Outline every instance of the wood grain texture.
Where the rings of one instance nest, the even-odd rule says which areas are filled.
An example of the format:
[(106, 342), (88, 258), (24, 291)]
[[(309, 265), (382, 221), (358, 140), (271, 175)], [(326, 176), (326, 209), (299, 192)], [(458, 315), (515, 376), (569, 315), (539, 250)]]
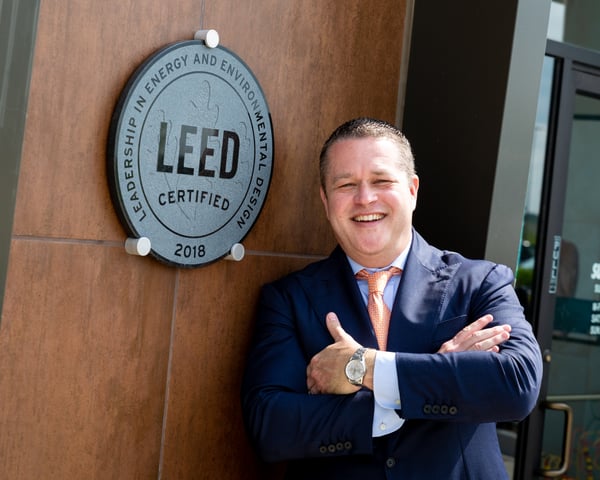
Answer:
[(0, 339), (0, 421), (3, 433), (0, 437), (0, 462), (3, 479), (63, 478), (67, 479), (151, 478), (157, 470), (160, 447), (169, 353), (169, 341), (175, 272), (147, 263), (143, 264), (116, 248), (28, 241), (14, 241), (12, 250)]
[(267, 469), (256, 459), (243, 429), (240, 405), (240, 387), (246, 353), (253, 326), (253, 315), (260, 286), (269, 279), (279, 277), (307, 264), (311, 260), (274, 257), (267, 260), (259, 256), (249, 256), (239, 263), (228, 262), (224, 265), (215, 265), (202, 270), (183, 272), (179, 282), (178, 309), (174, 331), (168, 407), (162, 468), (165, 478), (214, 479), (265, 478)]
[(111, 116), (119, 96), (129, 77), (147, 56), (168, 43), (192, 38), (199, 21), (197, 2), (187, 1), (172, 3), (153, 1), (113, 0), (102, 2), (67, 0), (41, 3), (38, 32), (31, 83), (28, 117), (24, 143), (14, 228), (16, 234), (66, 238), (109, 239), (115, 240), (123, 238), (123, 232), (111, 204), (105, 171), (106, 165), (106, 146)]
[(227, 1), (207, 2), (204, 25), (219, 30), (222, 45), (234, 50), (249, 64), (263, 87), (273, 118), (275, 145), (274, 171), (269, 196), (260, 219), (246, 241), (248, 248), (272, 251), (327, 253), (334, 242), (318, 194), (318, 157), (322, 144), (334, 128), (351, 117), (368, 115), (394, 122), (398, 89), (404, 16), (404, 1), (365, 2), (358, 0), (328, 2), (312, 1), (284, 2), (273, 0), (265, 0), (258, 2)]
[[(334, 243), (318, 194), (318, 156), (322, 143), (334, 127), (353, 116), (370, 115), (391, 121), (395, 119), (405, 0), (358, 1), (278, 0), (180, 0), (174, 3), (157, 0), (58, 0), (41, 3), (5, 299), (0, 328), (0, 476), (16, 480), (44, 478), (95, 479), (279, 479), (281, 466), (264, 466), (255, 456), (243, 429), (238, 394), (245, 355), (253, 326), (253, 312), (260, 286), (330, 252)], [(194, 270), (177, 270), (149, 258), (129, 257), (121, 246), (126, 236), (111, 204), (105, 171), (107, 134), (113, 109), (129, 76), (150, 54), (169, 43), (192, 38), (198, 28), (218, 29), (222, 45), (239, 55), (256, 75), (270, 106), (274, 128), (275, 156), (271, 187), (261, 216), (244, 242), (248, 255), (239, 263), (222, 261)]]

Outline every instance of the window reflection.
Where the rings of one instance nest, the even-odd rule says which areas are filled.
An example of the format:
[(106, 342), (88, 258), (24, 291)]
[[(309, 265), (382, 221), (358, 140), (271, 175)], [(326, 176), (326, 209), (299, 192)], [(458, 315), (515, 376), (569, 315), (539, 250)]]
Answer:
[(594, 50), (600, 50), (600, 28), (598, 28), (598, 20), (600, 17), (600, 2), (597, 0), (553, 0), (551, 6), (550, 19), (548, 33), (548, 38), (557, 41), (567, 43)]
[(546, 56), (544, 60), (535, 125), (527, 193), (523, 223), (521, 246), (519, 254), (519, 260), (516, 275), (516, 291), (525, 310), (526, 317), (531, 321), (531, 304), (533, 284), (533, 277), (538, 239), (538, 226), (541, 202), (543, 178), (547, 144), (552, 84), (555, 61), (552, 57)]

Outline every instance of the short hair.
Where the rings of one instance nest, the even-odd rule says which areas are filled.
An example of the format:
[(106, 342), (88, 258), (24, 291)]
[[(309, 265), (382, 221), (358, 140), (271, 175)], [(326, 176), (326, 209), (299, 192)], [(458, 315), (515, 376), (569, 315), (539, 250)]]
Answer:
[(365, 117), (360, 117), (348, 121), (336, 128), (324, 144), (321, 151), (319, 160), (320, 178), (321, 186), (325, 191), (325, 178), (327, 173), (328, 163), (328, 153), (331, 146), (337, 142), (346, 139), (366, 138), (370, 137), (375, 138), (386, 138), (391, 140), (397, 145), (399, 153), (399, 162), (402, 168), (409, 177), (416, 174), (414, 156), (409, 142), (402, 132), (390, 123), (377, 119)]

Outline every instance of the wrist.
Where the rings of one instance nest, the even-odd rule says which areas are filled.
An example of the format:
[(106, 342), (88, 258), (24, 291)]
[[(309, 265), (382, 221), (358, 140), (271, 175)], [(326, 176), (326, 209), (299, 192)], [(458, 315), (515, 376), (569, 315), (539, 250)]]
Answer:
[(366, 352), (364, 357), (366, 366), (366, 372), (363, 381), (363, 386), (373, 391), (374, 369), (377, 352), (378, 351), (374, 349), (368, 348)]

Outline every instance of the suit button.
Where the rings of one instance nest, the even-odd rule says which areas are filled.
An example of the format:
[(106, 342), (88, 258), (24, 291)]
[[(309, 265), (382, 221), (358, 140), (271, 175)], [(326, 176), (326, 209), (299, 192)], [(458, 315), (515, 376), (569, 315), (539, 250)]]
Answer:
[(341, 451), (344, 450), (344, 444), (342, 442), (338, 442), (337, 444), (336, 442), (336, 449), (337, 451)]
[(432, 414), (436, 415), (439, 414), (440, 410), (440, 406), (438, 405), (433, 405), (432, 410), (431, 408)]
[(346, 450), (351, 450), (352, 448), (352, 443), (350, 441), (346, 441), (344, 444), (345, 451)]
[(455, 406), (451, 406), (449, 409), (449, 413), (452, 415), (456, 415), (458, 411), (457, 407)]
[(328, 452), (333, 453), (337, 452), (336, 451), (336, 446), (334, 444), (330, 444), (327, 448)]
[(320, 446), (319, 451), (322, 454), (326, 454), (328, 450), (327, 451), (327, 447), (323, 445), (324, 446)]
[(447, 415), (449, 410), (447, 405), (442, 405), (440, 409), (440, 413), (443, 415)]
[(429, 415), (431, 412), (431, 405), (427, 404), (423, 407), (423, 413), (426, 413), (424, 414)]
[(390, 457), (387, 459), (386, 460), (386, 467), (391, 468), (393, 468), (396, 464), (396, 462), (394, 458)]

